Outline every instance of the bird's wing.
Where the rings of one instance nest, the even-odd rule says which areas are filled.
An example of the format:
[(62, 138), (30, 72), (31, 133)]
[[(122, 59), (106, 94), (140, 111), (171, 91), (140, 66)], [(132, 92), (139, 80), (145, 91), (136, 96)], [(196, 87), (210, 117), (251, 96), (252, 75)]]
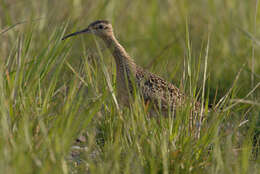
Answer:
[(144, 73), (143, 69), (142, 71), (136, 73), (136, 75), (138, 80), (138, 84), (140, 88), (143, 97), (145, 101), (146, 102), (150, 102), (154, 103), (160, 108), (163, 110), (168, 110), (169, 106), (174, 109), (177, 105), (181, 105), (183, 102), (184, 96), (177, 87), (176, 87), (172, 84), (166, 81), (160, 77), (154, 74), (147, 72)]

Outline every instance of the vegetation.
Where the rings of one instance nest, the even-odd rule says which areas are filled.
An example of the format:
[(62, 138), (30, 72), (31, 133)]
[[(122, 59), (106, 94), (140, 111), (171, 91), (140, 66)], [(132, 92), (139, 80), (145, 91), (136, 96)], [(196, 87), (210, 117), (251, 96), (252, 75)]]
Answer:
[[(155, 0), (147, 1), (130, 0), (124, 1), (115, 0), (87, 1), (80, 0), (46, 1), (15, 0), (11, 1), (0, 0), (0, 156), (0, 172), (5, 173), (58, 173), (179, 173), (259, 173), (260, 169), (259, 141), (260, 131), (260, 13), (258, 0), (246, 1), (225, 0), (213, 1), (191, 1), (185, 0), (159, 1)], [(207, 114), (207, 119), (201, 126), (199, 138), (189, 128), (189, 107), (183, 107), (177, 113), (175, 118), (148, 118), (141, 100), (137, 98), (129, 108), (117, 109), (112, 91), (116, 91), (115, 76), (115, 64), (113, 58), (101, 42), (93, 36), (82, 35), (64, 41), (60, 40), (65, 34), (87, 27), (88, 24), (97, 19), (109, 19), (113, 24), (117, 37), (137, 63), (170, 81), (183, 90), (187, 95), (195, 97), (204, 104), (218, 105), (218, 111)], [(84, 134), (86, 141), (76, 144), (76, 140), (80, 133)], [(110, 84), (113, 90), (109, 89)]]

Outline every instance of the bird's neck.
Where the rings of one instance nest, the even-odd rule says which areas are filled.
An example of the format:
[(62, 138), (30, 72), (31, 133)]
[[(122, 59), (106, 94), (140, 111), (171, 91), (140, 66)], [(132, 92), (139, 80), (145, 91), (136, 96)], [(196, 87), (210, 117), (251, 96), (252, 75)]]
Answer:
[(117, 69), (117, 72), (123, 71), (130, 72), (134, 73), (136, 65), (134, 61), (128, 54), (123, 47), (117, 40), (114, 35), (110, 35), (112, 36), (104, 37), (103, 40), (104, 40), (106, 44), (113, 56), (115, 60)]

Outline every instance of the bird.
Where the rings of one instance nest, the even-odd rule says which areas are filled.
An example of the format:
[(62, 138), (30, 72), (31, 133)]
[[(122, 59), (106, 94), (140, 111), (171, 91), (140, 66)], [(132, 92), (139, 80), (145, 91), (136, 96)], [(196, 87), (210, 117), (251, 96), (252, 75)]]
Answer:
[[(62, 38), (62, 41), (72, 36), (87, 33), (95, 35), (103, 40), (106, 46), (110, 51), (114, 58), (116, 65), (116, 78), (117, 96), (118, 100), (121, 105), (129, 107), (131, 102), (131, 98), (134, 94), (135, 88), (141, 96), (144, 102), (145, 106), (149, 106), (149, 112), (152, 116), (157, 115), (161, 112), (163, 116), (168, 116), (170, 110), (172, 114), (179, 107), (181, 107), (188, 99), (181, 90), (171, 83), (165, 80), (161, 77), (157, 75), (146, 70), (140, 66), (136, 64), (133, 58), (129, 55), (125, 49), (119, 42), (116, 38), (114, 32), (112, 25), (109, 21), (105, 20), (98, 20), (89, 24), (87, 28), (67, 35)], [(196, 101), (192, 105), (192, 112), (198, 113), (200, 109), (200, 103)]]

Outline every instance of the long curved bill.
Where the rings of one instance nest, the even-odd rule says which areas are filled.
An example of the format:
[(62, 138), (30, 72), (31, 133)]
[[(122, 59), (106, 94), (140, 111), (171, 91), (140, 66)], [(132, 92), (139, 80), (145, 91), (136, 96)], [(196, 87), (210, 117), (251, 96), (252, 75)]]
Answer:
[(85, 29), (77, 32), (75, 32), (70, 34), (63, 37), (62, 40), (64, 40), (68, 38), (69, 37), (73, 36), (84, 33), (90, 33), (90, 29), (88, 28)]

